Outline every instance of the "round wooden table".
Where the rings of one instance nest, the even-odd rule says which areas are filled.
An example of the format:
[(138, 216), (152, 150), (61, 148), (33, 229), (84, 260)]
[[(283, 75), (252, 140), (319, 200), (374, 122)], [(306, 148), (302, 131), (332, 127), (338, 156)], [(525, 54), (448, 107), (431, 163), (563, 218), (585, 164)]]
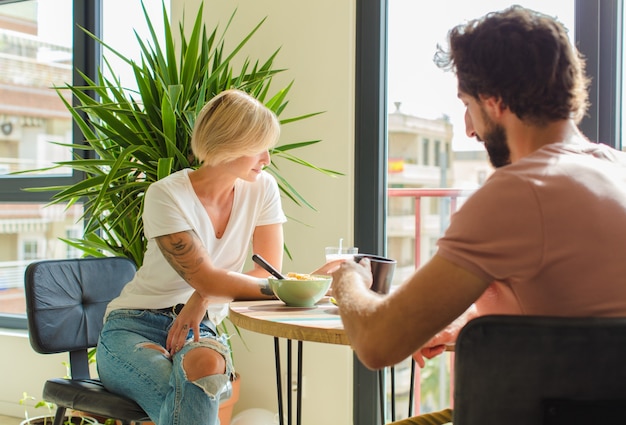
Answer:
[[(296, 416), (296, 424), (301, 425), (302, 387), (302, 365), (303, 341), (345, 345), (349, 345), (337, 307), (329, 301), (329, 297), (325, 297), (313, 307), (289, 307), (279, 300), (248, 301), (232, 302), (229, 308), (229, 318), (232, 323), (240, 328), (263, 334), (273, 336), (274, 340), (278, 409), (280, 425), (284, 425), (283, 404), (283, 396), (279, 338), (287, 339), (287, 383), (291, 382), (292, 340), (297, 341)], [(288, 391), (287, 404), (287, 424), (292, 425), (292, 397)]]
[[(280, 425), (284, 425), (283, 407), (284, 403), (281, 375), (281, 359), (279, 338), (287, 339), (287, 383), (291, 382), (292, 358), (292, 340), (297, 341), (296, 416), (296, 424), (301, 425), (302, 377), (302, 363), (303, 341), (343, 345), (349, 345), (348, 339), (344, 331), (338, 307), (331, 303), (329, 297), (325, 297), (313, 307), (288, 307), (280, 300), (247, 301), (231, 302), (229, 309), (229, 318), (232, 323), (240, 328), (274, 337), (274, 342), (278, 409)], [(378, 377), (381, 420), (381, 424), (385, 423), (385, 409), (384, 370), (379, 370)], [(292, 401), (291, 392), (287, 392), (290, 396), (286, 398), (287, 424), (292, 425)], [(413, 400), (414, 394), (415, 361), (413, 359), (411, 367), (411, 375), (410, 400)], [(392, 378), (392, 406), (395, 406), (395, 384)], [(391, 415), (395, 420), (395, 408)], [(392, 377), (395, 372), (391, 366)]]
[(233, 324), (244, 329), (281, 338), (293, 340), (345, 345), (350, 345), (344, 332), (337, 306), (329, 302), (329, 297), (326, 297), (312, 307), (288, 307), (280, 300), (234, 302), (230, 304), (230, 310), (229, 317)]

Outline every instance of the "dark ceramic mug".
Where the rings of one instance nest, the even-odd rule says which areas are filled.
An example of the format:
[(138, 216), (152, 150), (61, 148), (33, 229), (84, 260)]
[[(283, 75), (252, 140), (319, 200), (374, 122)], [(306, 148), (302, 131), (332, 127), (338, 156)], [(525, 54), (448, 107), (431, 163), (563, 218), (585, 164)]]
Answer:
[(354, 259), (358, 264), (363, 258), (369, 258), (373, 278), (373, 282), (370, 289), (381, 294), (387, 294), (390, 289), (393, 276), (397, 262), (395, 260), (380, 256), (371, 254), (355, 254)]

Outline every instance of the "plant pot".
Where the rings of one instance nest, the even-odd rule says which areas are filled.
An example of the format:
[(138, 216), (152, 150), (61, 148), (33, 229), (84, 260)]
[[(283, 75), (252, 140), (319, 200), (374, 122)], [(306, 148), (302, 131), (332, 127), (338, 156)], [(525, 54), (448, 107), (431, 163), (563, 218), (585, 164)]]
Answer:
[[(66, 416), (63, 424), (70, 423), (74, 425), (95, 425), (100, 423), (95, 419), (91, 417), (87, 416)], [(19, 425), (52, 425), (54, 422), (54, 416), (48, 415), (39, 416), (24, 420)]]

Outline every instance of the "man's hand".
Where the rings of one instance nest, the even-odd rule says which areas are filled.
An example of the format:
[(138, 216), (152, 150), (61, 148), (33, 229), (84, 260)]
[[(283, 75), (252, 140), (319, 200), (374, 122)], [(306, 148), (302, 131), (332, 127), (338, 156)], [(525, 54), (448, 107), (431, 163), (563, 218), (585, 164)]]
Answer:
[(353, 261), (335, 260), (339, 262), (339, 267), (332, 272), (333, 280), (333, 293), (337, 294), (340, 292), (350, 293), (352, 286), (361, 283), (367, 288), (371, 287), (373, 281), (369, 259), (364, 258), (358, 263)]
[(478, 316), (478, 314), (474, 304), (448, 326), (438, 333), (421, 348), (412, 355), (413, 358), (422, 369), (425, 365), (425, 359), (431, 359), (446, 351), (446, 347), (452, 346), (455, 344), (458, 334), (468, 321)]
[(425, 359), (431, 359), (442, 353), (446, 350), (446, 344), (440, 344), (432, 343), (432, 346), (430, 341), (427, 345), (423, 347), (412, 355), (413, 358), (420, 367), (421, 368), (425, 368)]

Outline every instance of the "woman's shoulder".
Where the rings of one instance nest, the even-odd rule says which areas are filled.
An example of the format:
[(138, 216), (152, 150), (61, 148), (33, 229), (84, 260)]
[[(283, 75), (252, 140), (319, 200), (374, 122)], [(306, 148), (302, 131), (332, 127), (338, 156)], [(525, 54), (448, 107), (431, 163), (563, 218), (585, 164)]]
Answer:
[(182, 169), (171, 174), (163, 178), (152, 183), (147, 189), (161, 188), (164, 190), (171, 190), (172, 187), (176, 188), (189, 183), (189, 174), (190, 169)]

